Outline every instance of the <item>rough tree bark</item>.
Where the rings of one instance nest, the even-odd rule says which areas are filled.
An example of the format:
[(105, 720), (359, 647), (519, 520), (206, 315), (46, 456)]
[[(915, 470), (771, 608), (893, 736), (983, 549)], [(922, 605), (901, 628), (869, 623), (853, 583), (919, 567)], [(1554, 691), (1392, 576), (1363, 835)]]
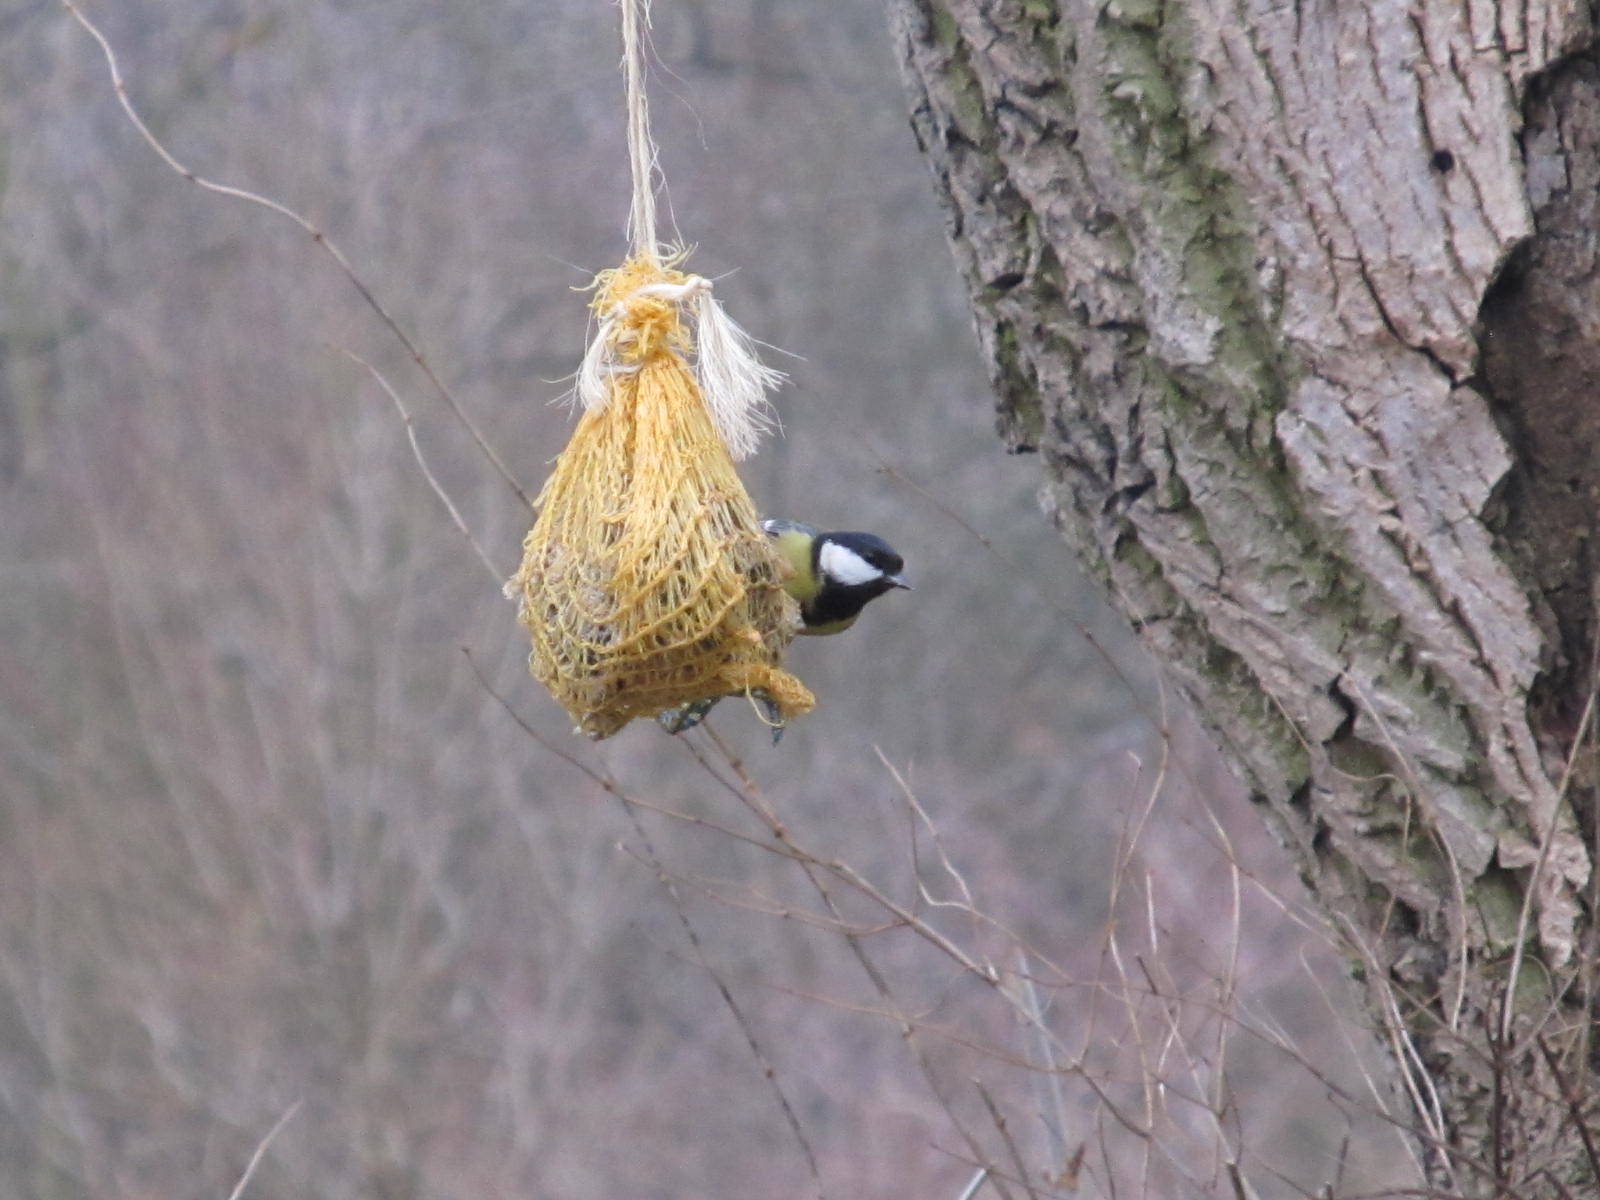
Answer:
[(1242, 0), (893, 0), (916, 135), (935, 170), (1011, 449), (1041, 454), (1046, 508), (1131, 622), (1169, 665), (1243, 773), (1313, 889), (1361, 948), (1375, 1000), (1416, 1051), (1394, 1043), (1436, 1185), (1465, 1195), (1596, 1195), (1596, 1167), (1575, 1118), (1592, 1107), (1593, 772), (1574, 754), (1594, 679), (1592, 516), (1600, 486), (1600, 250), (1600, 66), (1589, 8), (1568, 0)]

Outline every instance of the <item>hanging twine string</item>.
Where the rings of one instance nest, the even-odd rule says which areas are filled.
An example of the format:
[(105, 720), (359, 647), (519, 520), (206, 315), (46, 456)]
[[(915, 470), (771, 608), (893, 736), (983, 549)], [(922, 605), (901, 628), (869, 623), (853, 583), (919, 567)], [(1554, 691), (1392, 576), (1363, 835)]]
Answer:
[(655, 188), (659, 155), (650, 134), (648, 104), (644, 83), (645, 70), (643, 29), (648, 31), (650, 0), (620, 0), (622, 12), (623, 61), (626, 88), (627, 136), (632, 182), (632, 200), (628, 229), (634, 257), (656, 260), (659, 255), (656, 229)]
[[(631, 262), (618, 270), (603, 272), (595, 279), (597, 328), (576, 376), (575, 394), (587, 412), (603, 409), (610, 400), (616, 375), (636, 373), (653, 352), (693, 353), (692, 370), (716, 429), (735, 462), (749, 456), (777, 423), (768, 396), (786, 377), (760, 361), (754, 340), (728, 316), (713, 294), (711, 280), (674, 269), (687, 254), (682, 249), (662, 248), (657, 241), (655, 190), (659, 174), (657, 148), (651, 135), (645, 81), (645, 59), (650, 0), (620, 0), (627, 115), (627, 139), (632, 185), (628, 233), (631, 245)], [(678, 329), (679, 313), (693, 321), (694, 339)]]

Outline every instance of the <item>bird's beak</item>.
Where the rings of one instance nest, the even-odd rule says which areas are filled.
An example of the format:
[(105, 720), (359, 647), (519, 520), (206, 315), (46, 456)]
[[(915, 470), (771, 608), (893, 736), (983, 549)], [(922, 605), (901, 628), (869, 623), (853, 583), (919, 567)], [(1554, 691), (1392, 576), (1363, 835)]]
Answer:
[(886, 581), (896, 588), (907, 590), (913, 590), (911, 584), (906, 581), (902, 575), (886, 576)]

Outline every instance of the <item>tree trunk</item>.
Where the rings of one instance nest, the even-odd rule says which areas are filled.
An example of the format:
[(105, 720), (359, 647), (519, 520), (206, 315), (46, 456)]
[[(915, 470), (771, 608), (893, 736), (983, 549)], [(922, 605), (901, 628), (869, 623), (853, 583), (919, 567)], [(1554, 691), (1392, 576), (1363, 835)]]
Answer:
[(1042, 455), (1045, 507), (1120, 608), (1181, 682), (1357, 953), (1393, 1045), (1435, 1186), (1466, 1195), (1595, 1195), (1596, 1166), (1580, 1128), (1592, 1085), (1593, 771), (1579, 755), (1594, 680), (1592, 515), (1600, 488), (1600, 290), (1600, 68), (1587, 7), (1563, 0), (1512, 3), (1376, 0), (1166, 4), (1156, 0), (893, 0), (916, 133), (934, 169), (997, 393), (1000, 430), (1012, 450)]

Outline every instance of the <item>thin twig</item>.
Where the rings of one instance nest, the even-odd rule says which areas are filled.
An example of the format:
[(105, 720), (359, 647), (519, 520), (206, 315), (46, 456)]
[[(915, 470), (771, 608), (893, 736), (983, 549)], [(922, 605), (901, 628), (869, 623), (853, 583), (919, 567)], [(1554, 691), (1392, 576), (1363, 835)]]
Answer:
[(1065, 1169), (1067, 1165), (1066, 1105), (1052, 1041), (1038, 1032), (1045, 1024), (1045, 1016), (1033, 979), (1029, 976), (1026, 953), (1018, 948), (1016, 981), (1012, 989), (1016, 1002), (1024, 1007), (1030, 1018), (1020, 1024), (1025, 1035), (1031, 1035), (1045, 1070), (1035, 1074), (1041, 1096), (1040, 1118), (1045, 1130), (1048, 1150), (1046, 1157), (1053, 1169)]
[(1510, 1042), (1515, 1011), (1514, 999), (1521, 967), (1524, 959), (1528, 931), (1537, 888), (1559, 829), (1561, 806), (1566, 797), (1588, 726), (1594, 715), (1598, 689), (1591, 687), (1583, 708), (1571, 749), (1564, 764), (1562, 774), (1552, 796), (1548, 824), (1542, 836), (1539, 851), (1525, 888), (1505, 991), (1501, 1015), (1501, 1039)]
[[(1448, 864), (1452, 883), (1453, 907), (1458, 923), (1455, 933), (1455, 987), (1445, 1024), (1452, 1034), (1457, 1034), (1469, 976), (1469, 950), (1466, 933), (1467, 896), (1463, 876), (1453, 848), (1440, 830), (1437, 814), (1425, 809), (1432, 841), (1442, 850)], [(1426, 805), (1428, 794), (1409, 756), (1403, 750), (1380, 709), (1357, 680), (1347, 674), (1341, 677), (1340, 684), (1350, 687), (1364, 712), (1381, 734), (1385, 745), (1402, 772), (1407, 803), (1404, 809), (1404, 827), (1401, 838), (1403, 854), (1410, 837), (1411, 798)], [(1390, 914), (1399, 896), (1391, 894), (1381, 928), (1387, 929)], [(1347, 772), (1340, 772), (1348, 778), (1362, 779)]]
[[(1001, 1181), (1007, 1181), (1021, 1185), (1023, 1181), (993, 1164), (982, 1164), (970, 1157), (959, 1153), (937, 1143), (930, 1143), (930, 1149), (965, 1166), (977, 1168), (980, 1173), (987, 1172), (982, 1182), (988, 1182), (999, 1192)], [(1071, 1200), (1064, 1190), (1052, 1188), (1043, 1195), (1042, 1200)], [(1114, 1186), (1110, 1193), (1113, 1200), (1115, 1196)], [(978, 1179), (976, 1175), (968, 1186)], [(1379, 1200), (1375, 1197), (1371, 1200)]]
[(239, 1200), (263, 1158), (266, 1151), (277, 1135), (298, 1111), (302, 1104), (302, 1100), (296, 1100), (284, 1112), (257, 1145), (242, 1174), (229, 1196), (228, 1200)]
[(546, 751), (583, 774), (605, 792), (629, 804), (686, 825), (701, 827), (717, 834), (768, 852), (785, 856), (785, 851), (768, 843), (698, 815), (671, 808), (627, 793), (610, 777), (597, 771), (544, 736), (522, 717), (505, 697), (488, 680), (470, 649), (464, 646), (461, 650), (481, 687), (506, 713), (524, 734)]
[(1544, 1036), (1541, 1032), (1535, 1040), (1546, 1062), (1569, 1109), (1570, 1115), (1583, 1144), (1594, 1178), (1600, 1181), (1600, 1156), (1591, 1132), (1588, 1119), (1583, 1112), (1576, 1093), (1566, 1075), (1562, 1070), (1557, 1057), (1550, 1048)]
[(420, 447), (413, 418), (396, 390), (379, 370), (370, 362), (346, 348), (338, 347), (339, 352), (365, 368), (391, 400), (403, 422), (413, 456), (429, 485), (458, 529), (467, 540), (497, 586), (503, 583), (508, 574), (496, 568), (427, 462)]
[[(1228, 961), (1219, 988), (1218, 1009), (1225, 1012), (1236, 1007), (1240, 948), (1242, 940), (1242, 902), (1240, 876), (1231, 840), (1210, 806), (1206, 804), (1206, 811), (1226, 849), (1231, 889), (1230, 929)], [(1214, 1054), (1216, 1089), (1215, 1101), (1219, 1109), (1223, 1102), (1227, 1076), (1225, 1068), (1227, 1057), (1229, 1031), (1232, 1027), (1228, 1021), (1218, 1021)]]
[[(803, 863), (817, 867), (845, 883), (900, 919), (910, 930), (939, 949), (962, 968), (987, 983), (1038, 1034), (1060, 1046), (1059, 1037), (1009, 993), (999, 971), (927, 924), (925, 920), (910, 908), (896, 902), (847, 863), (835, 860), (826, 862), (799, 845), (786, 830), (780, 834), (784, 845)], [(740, 762), (707, 721), (706, 731), (750, 793), (741, 797), (750, 809), (772, 823), (777, 837), (781, 824)], [(1134, 1121), (1094, 1078), (1077, 1065), (1065, 1069), (1085, 1082), (1102, 1106), (1119, 1124), (1149, 1144), (1153, 1130)], [(919, 1058), (934, 1094), (955, 1120), (948, 1102), (940, 1091), (914, 1037), (919, 1029), (907, 1019), (901, 1028)], [(1165, 752), (1162, 770), (1152, 791), (1151, 804), (1160, 791), (1165, 774)], [(827, 896), (821, 877), (806, 868), (814, 886)], [(991, 1178), (998, 1191), (1006, 1174), (996, 1169)], [(952, 1038), (956, 1041), (1005, 1060), (1005, 1055)], [(861, 958), (864, 948), (847, 934), (847, 941)], [(880, 990), (888, 1004), (899, 1006), (886, 991), (886, 982)], [(969, 1141), (976, 1161), (983, 1161), (984, 1155)], [(877, 968), (867, 960), (862, 963), (872, 976)], [(957, 1131), (970, 1139), (970, 1132), (957, 1122)], [(990, 917), (981, 919), (1000, 928)], [(829, 899), (830, 912), (837, 914)], [(1016, 945), (1024, 944), (1012, 935)], [(947, 902), (963, 908), (958, 902)]]
[[(627, 794), (611, 779), (554, 746), (536, 732), (491, 685), (468, 650), (462, 649), (482, 687), (512, 716), (520, 728), (543, 747), (588, 776), (619, 802), (640, 840), (646, 864), (654, 871), (672, 903), (699, 965), (713, 981), (723, 1001), (734, 1017), (765, 1078), (775, 1093), (781, 1109), (801, 1149), (819, 1197), (827, 1196), (816, 1157), (793, 1108), (749, 1021), (734, 998), (726, 982), (707, 957), (697, 931), (688, 916), (681, 897), (637, 815), (639, 808), (660, 809)], [(700, 822), (743, 841), (753, 840), (708, 822)]]
[(656, 872), (658, 880), (668, 895), (698, 964), (713, 982), (723, 1002), (733, 1016), (764, 1077), (773, 1090), (793, 1136), (801, 1149), (819, 1198), (825, 1200), (826, 1192), (816, 1157), (797, 1115), (780, 1082), (778, 1073), (765, 1053), (752, 1024), (735, 999), (727, 982), (709, 960), (695, 925), (690, 919), (680, 893), (665, 869), (634, 807), (624, 802), (623, 808), (641, 843), (647, 863)]
[[(914, 881), (919, 897), (932, 908), (952, 908), (967, 914), (973, 921), (973, 943), (977, 947), (982, 919), (966, 879), (954, 864), (946, 849), (940, 832), (902, 773), (890, 760), (881, 748), (875, 745), (873, 749), (880, 762), (893, 778), (912, 817), (912, 868)], [(952, 882), (962, 898), (957, 901), (937, 899), (922, 881), (920, 860), (915, 849), (917, 842), (915, 833), (918, 826), (926, 830), (937, 854), (939, 865)], [(983, 965), (993, 975), (998, 975), (995, 965), (986, 956), (982, 956)]]
[(1490, 1137), (1492, 1165), (1497, 1196), (1504, 1191), (1507, 1178), (1506, 1162), (1507, 1142), (1505, 1129), (1507, 1058), (1506, 1040), (1499, 1035), (1489, 1013), (1484, 1013), (1485, 1034), (1489, 1044), (1493, 1064), (1490, 1114)]
[(1541, 1168), (1535, 1177), (1540, 1174), (1547, 1178), (1556, 1189), (1561, 1200), (1577, 1200), (1571, 1192), (1549, 1168)]
[(1018, 1182), (1033, 1200), (1038, 1200), (1038, 1194), (1032, 1183), (1024, 1161), (1009, 1128), (1009, 1123), (988, 1090), (981, 1081), (975, 1079), (973, 1082), (1008, 1153), (1016, 1170)]
[[(1449, 1142), (1441, 1103), (1431, 1076), (1408, 1031), (1384, 969), (1374, 954), (1361, 939), (1353, 923), (1345, 917), (1344, 921), (1350, 942), (1359, 949), (1367, 965), (1368, 975), (1403, 1083), (1411, 1099), (1413, 1109), (1424, 1124), (1426, 1139), (1436, 1150), (1451, 1186), (1455, 1187), (1454, 1151)], [(1493, 1180), (1494, 1172), (1491, 1167), (1484, 1172)]]
[[(893, 1009), (903, 1037), (918, 1064), (931, 1093), (949, 1118), (953, 1127), (966, 1143), (977, 1165), (992, 1166), (975, 1136), (959, 1119), (917, 1035), (917, 1026), (899, 1002), (887, 980), (859, 938), (846, 933), (845, 940), (857, 962), (886, 1005)], [(707, 721), (702, 727), (746, 788), (745, 803), (768, 823), (774, 836), (792, 847), (789, 835), (744, 768), (742, 763)], [(842, 914), (833, 895), (819, 872), (819, 867), (837, 875), (842, 864), (823, 864), (820, 859), (806, 855), (796, 847), (804, 874), (830, 913), (843, 925)], [(1002, 1200), (1010, 1200), (1010, 1193), (997, 1173), (991, 1172), (990, 1182)], [(881, 893), (867, 885), (867, 892), (892, 911), (898, 908)], [(963, 961), (960, 952), (956, 951), (957, 961)]]
[(1256, 1190), (1243, 1173), (1237, 1162), (1231, 1161), (1227, 1165), (1227, 1171), (1231, 1186), (1236, 1200), (1259, 1200), (1259, 1196)]
[(264, 195), (206, 179), (179, 161), (153, 133), (132, 103), (116, 54), (107, 38), (72, 0), (59, 1), (94, 39), (102, 51), (119, 104), (144, 141), (173, 172), (206, 191), (248, 202), (280, 215), (297, 226), (333, 259), (345, 278), (400, 343), (503, 480), (531, 512), (535, 506), (506, 465), (431, 366), (419, 348), (370, 289), (338, 246), (316, 225), (296, 211)]

